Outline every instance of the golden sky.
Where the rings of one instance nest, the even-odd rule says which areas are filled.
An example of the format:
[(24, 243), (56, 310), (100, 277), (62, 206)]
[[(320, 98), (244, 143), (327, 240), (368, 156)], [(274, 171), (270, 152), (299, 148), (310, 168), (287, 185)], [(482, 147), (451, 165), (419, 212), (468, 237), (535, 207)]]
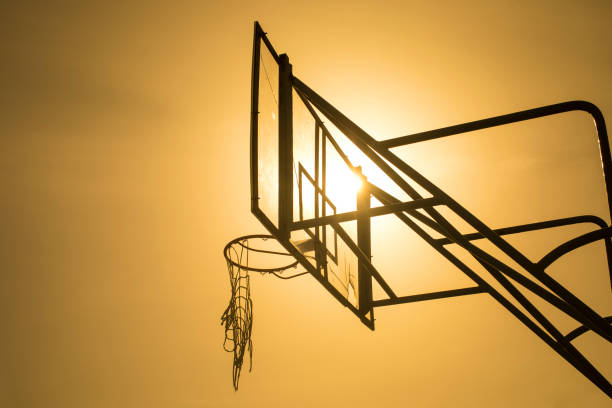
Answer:
[[(378, 140), (569, 100), (582, 99), (595, 103), (612, 123), (612, 4), (608, 1), (439, 1), (326, 1), (302, 2), (273, 1), (125, 2), (17, 2), (0, 6), (1, 85), (0, 190), (1, 261), (0, 300), (0, 407), (351, 407), (607, 406), (608, 398), (486, 294), (377, 309), (376, 332), (369, 331), (310, 277), (285, 282), (259, 276), (252, 278), (254, 305), (254, 371), (243, 371), (238, 393), (231, 384), (231, 355), (224, 352), (221, 319), (230, 291), (222, 248), (237, 235), (265, 232), (250, 212), (249, 165), (250, 70), (253, 20), (259, 20), (278, 52), (288, 52), (295, 74)], [(398, 154), (492, 227), (584, 214), (597, 214), (609, 222), (593, 125), (585, 113), (571, 114), (396, 150)], [(383, 217), (374, 227), (374, 259), (401, 294), (457, 287), (468, 281)], [(612, 314), (612, 302), (601, 242), (568, 255), (551, 273), (604, 316)], [(571, 228), (555, 234), (541, 233), (509, 240), (534, 259), (584, 230)], [(612, 378), (612, 348), (589, 332), (574, 342), (608, 378)], [(567, 332), (575, 326), (561, 319), (558, 324)], [(384, 241), (392, 232), (398, 241)]]

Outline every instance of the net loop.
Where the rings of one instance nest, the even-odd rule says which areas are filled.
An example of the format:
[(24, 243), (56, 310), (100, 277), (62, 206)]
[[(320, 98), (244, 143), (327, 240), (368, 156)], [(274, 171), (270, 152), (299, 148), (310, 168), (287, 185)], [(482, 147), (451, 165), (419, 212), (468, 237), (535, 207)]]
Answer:
[[(252, 343), (253, 305), (250, 292), (250, 277), (249, 272), (256, 272), (264, 274), (269, 273), (281, 279), (290, 279), (309, 273), (302, 272), (289, 276), (280, 275), (285, 271), (297, 267), (298, 262), (290, 253), (256, 248), (250, 245), (250, 240), (276, 240), (274, 236), (261, 234), (238, 237), (229, 242), (224, 249), (224, 255), (227, 265), (231, 287), (231, 295), (229, 303), (221, 317), (221, 325), (225, 325), (225, 337), (223, 346), (226, 351), (234, 353), (232, 374), (234, 390), (237, 390), (245, 353), (248, 349), (249, 363), (249, 372), (252, 368)], [(293, 257), (293, 262), (277, 267), (254, 267), (249, 265), (249, 257), (251, 253)]]

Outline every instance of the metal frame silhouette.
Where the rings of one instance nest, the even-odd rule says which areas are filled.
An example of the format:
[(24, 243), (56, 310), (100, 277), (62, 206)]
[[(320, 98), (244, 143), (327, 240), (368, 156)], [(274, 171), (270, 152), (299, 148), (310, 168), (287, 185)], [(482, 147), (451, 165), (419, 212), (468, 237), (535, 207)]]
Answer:
[[(611, 398), (612, 385), (570, 342), (589, 330), (612, 342), (611, 317), (602, 317), (547, 273), (546, 268), (567, 253), (595, 241), (604, 240), (609, 273), (612, 283), (612, 229), (603, 218), (592, 215), (582, 215), (496, 229), (492, 229), (392, 152), (391, 148), (573, 111), (584, 111), (593, 117), (596, 127), (607, 195), (609, 216), (612, 216), (612, 160), (604, 118), (600, 110), (592, 103), (581, 101), (565, 102), (382, 141), (375, 140), (299, 79), (292, 75), (288, 56), (277, 54), (257, 21), (254, 35), (251, 131), (251, 192), (252, 212), (266, 228), (327, 290), (361, 319), (370, 329), (374, 329), (373, 309), (378, 307), (487, 292), (528, 328)], [(293, 221), (292, 146), (292, 113), (291, 98), (294, 89), (315, 118), (318, 135), (332, 138), (317, 112), (321, 113), (410, 197), (411, 201), (403, 202), (363, 178), (364, 184), (357, 197), (357, 211), (329, 215), (323, 214), (307, 220)], [(370, 217), (392, 213), (439, 253), (475, 282), (475, 286), (407, 296), (397, 296), (370, 261)], [(258, 146), (257, 141), (259, 52), (262, 41), (279, 64), (279, 182), (278, 229), (258, 206)], [(331, 226), (359, 258), (359, 307), (351, 305), (305, 257), (289, 238), (291, 232), (317, 226)], [(592, 223), (598, 228), (559, 245), (535, 263), (506, 241), (502, 236), (581, 223)], [(576, 329), (564, 335), (522, 292), (519, 287), (532, 293), (580, 323)], [(522, 311), (477, 273), (445, 248), (448, 244), (457, 244), (468, 252), (510, 295), (526, 312)], [(471, 241), (486, 239), (521, 267), (517, 270), (476, 246)], [(437, 210), (445, 206), (475, 229), (475, 233), (463, 234)], [(338, 224), (350, 220), (357, 220), (357, 243), (353, 242)], [(388, 297), (383, 299), (372, 299), (372, 279), (377, 281)], [(424, 199), (404, 177), (408, 178), (432, 195)], [(360, 175), (360, 171), (344, 154), (342, 158), (350, 169)], [(426, 225), (444, 238), (435, 238), (414, 220)], [(370, 197), (374, 197), (384, 205), (370, 209)], [(325, 189), (315, 186), (315, 194), (326, 200)], [(307, 175), (314, 181), (318, 176)]]

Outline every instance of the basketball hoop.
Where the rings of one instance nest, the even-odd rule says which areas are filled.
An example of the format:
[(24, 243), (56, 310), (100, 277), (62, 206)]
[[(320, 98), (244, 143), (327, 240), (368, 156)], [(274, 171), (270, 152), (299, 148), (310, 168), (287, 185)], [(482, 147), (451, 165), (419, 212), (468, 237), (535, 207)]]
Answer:
[[(263, 274), (271, 274), (282, 279), (289, 279), (304, 275), (309, 272), (302, 272), (288, 276), (281, 275), (286, 271), (297, 267), (298, 262), (291, 254), (271, 248), (265, 248), (263, 245), (277, 242), (275, 236), (259, 234), (242, 236), (232, 240), (225, 247), (223, 252), (227, 263), (231, 287), (231, 295), (229, 304), (221, 317), (221, 324), (225, 326), (225, 332), (224, 349), (228, 352), (234, 352), (233, 369), (233, 386), (237, 390), (245, 352), (248, 348), (249, 354), (249, 372), (252, 367), (252, 325), (253, 315), (252, 310), (253, 306), (250, 291), (250, 277), (249, 272), (257, 272)], [(293, 262), (279, 266), (274, 266), (274, 262), (278, 260), (278, 257), (291, 257)], [(257, 267), (251, 266), (252, 261), (259, 262)], [(254, 246), (252, 241), (259, 241), (259, 245)], [(257, 255), (258, 259), (254, 260), (252, 255)]]

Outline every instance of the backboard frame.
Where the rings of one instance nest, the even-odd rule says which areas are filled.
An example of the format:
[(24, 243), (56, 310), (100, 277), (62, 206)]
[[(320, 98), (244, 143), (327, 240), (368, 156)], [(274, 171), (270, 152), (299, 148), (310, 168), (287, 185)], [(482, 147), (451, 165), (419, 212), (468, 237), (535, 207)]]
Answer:
[[(304, 229), (314, 240), (316, 235), (308, 232), (307, 227), (293, 220), (293, 125), (292, 121), (293, 109), (292, 105), (294, 88), (293, 84), (292, 67), (286, 54), (278, 54), (257, 21), (254, 26), (251, 84), (250, 160), (251, 200), (251, 211), (271, 235), (275, 236), (281, 245), (298, 260), (299, 264), (303, 267), (333, 295), (341, 304), (349, 309), (370, 329), (374, 331), (374, 316), (372, 300), (372, 276), (378, 277), (388, 294), (394, 295), (370, 262), (369, 238), (365, 232), (369, 230), (370, 217), (352, 218), (357, 220), (358, 242), (354, 242), (346, 231), (337, 223), (328, 225), (334, 230), (334, 245), (337, 251), (337, 238), (342, 239), (358, 259), (358, 280), (359, 284), (358, 305), (354, 305), (328, 281), (326, 274), (322, 274), (319, 266), (313, 266), (290, 239), (291, 232)], [(259, 205), (259, 175), (258, 171), (259, 155), (258, 127), (259, 121), (259, 81), (262, 45), (268, 50), (279, 67), (278, 86), (278, 221), (276, 226)], [(317, 132), (329, 135), (322, 122), (308, 103), (302, 99), (317, 124)], [(363, 207), (370, 196), (364, 193), (354, 199)], [(325, 202), (330, 200), (315, 186), (316, 194)], [(302, 169), (299, 176), (305, 175), (309, 180), (314, 178)], [(323, 224), (312, 226), (317, 228)]]

